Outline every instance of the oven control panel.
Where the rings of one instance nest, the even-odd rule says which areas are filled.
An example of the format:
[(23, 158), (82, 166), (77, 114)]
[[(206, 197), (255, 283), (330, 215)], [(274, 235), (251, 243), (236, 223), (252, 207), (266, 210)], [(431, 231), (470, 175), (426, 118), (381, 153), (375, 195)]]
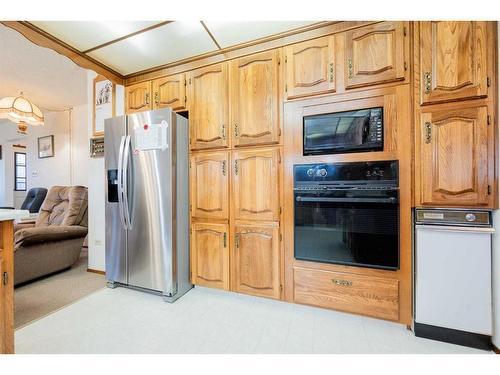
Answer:
[(319, 184), (337, 185), (346, 184), (350, 185), (355, 184), (364, 185), (368, 184), (373, 185), (398, 185), (398, 161), (378, 161), (374, 162), (363, 162), (320, 164), (300, 164), (294, 165), (294, 179), (295, 185), (300, 184)]

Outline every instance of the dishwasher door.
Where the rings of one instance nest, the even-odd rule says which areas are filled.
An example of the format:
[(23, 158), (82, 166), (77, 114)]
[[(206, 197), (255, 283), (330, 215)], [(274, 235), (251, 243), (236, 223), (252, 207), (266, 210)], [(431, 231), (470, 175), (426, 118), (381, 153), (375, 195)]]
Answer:
[(415, 300), (416, 304), (415, 315), (415, 322), (435, 326), (485, 335), (492, 335), (491, 267), (491, 236), (493, 229), (489, 228), (424, 225), (416, 225), (415, 242)]

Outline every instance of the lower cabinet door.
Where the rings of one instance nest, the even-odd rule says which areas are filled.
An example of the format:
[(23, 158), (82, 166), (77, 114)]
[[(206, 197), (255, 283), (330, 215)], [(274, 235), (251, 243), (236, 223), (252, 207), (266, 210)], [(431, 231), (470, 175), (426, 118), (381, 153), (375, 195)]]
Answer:
[[(5, 287), (2, 280), (0, 280), (0, 354), (6, 353), (6, 312), (6, 302), (7, 304), (6, 298)], [(5, 271), (3, 256), (3, 251), (0, 251), (0, 278)]]
[(229, 233), (227, 224), (192, 223), (191, 248), (191, 258), (192, 284), (229, 290)]
[(271, 227), (248, 225), (236, 225), (234, 230), (233, 265), (232, 273), (233, 281), (233, 289), (238, 292), (279, 299), (281, 292), (280, 284), (279, 237), (279, 227)]

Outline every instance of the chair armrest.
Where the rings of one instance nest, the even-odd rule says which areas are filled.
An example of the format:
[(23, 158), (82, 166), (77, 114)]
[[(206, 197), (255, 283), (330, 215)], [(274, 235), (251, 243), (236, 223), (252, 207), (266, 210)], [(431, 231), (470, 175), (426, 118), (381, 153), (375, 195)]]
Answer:
[(58, 241), (83, 237), (86, 237), (88, 231), (86, 227), (80, 226), (46, 226), (42, 227), (36, 227), (21, 229), (14, 233), (14, 237), (15, 249), (22, 245), (31, 245), (36, 243), (52, 241)]
[(22, 229), (32, 228), (35, 227), (35, 222), (27, 222), (29, 223), (24, 222), (14, 223), (14, 233)]

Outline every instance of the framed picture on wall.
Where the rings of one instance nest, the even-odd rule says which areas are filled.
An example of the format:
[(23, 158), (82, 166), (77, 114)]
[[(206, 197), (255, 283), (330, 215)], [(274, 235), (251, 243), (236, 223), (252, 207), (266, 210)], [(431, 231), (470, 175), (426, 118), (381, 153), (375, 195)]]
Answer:
[(38, 138), (38, 157), (40, 158), (44, 158), (53, 157), (54, 155), (54, 135), (48, 135), (50, 136), (46, 136)]
[(115, 116), (115, 86), (112, 82), (102, 75), (98, 75), (94, 80), (93, 105), (93, 137), (104, 135), (104, 120)]

